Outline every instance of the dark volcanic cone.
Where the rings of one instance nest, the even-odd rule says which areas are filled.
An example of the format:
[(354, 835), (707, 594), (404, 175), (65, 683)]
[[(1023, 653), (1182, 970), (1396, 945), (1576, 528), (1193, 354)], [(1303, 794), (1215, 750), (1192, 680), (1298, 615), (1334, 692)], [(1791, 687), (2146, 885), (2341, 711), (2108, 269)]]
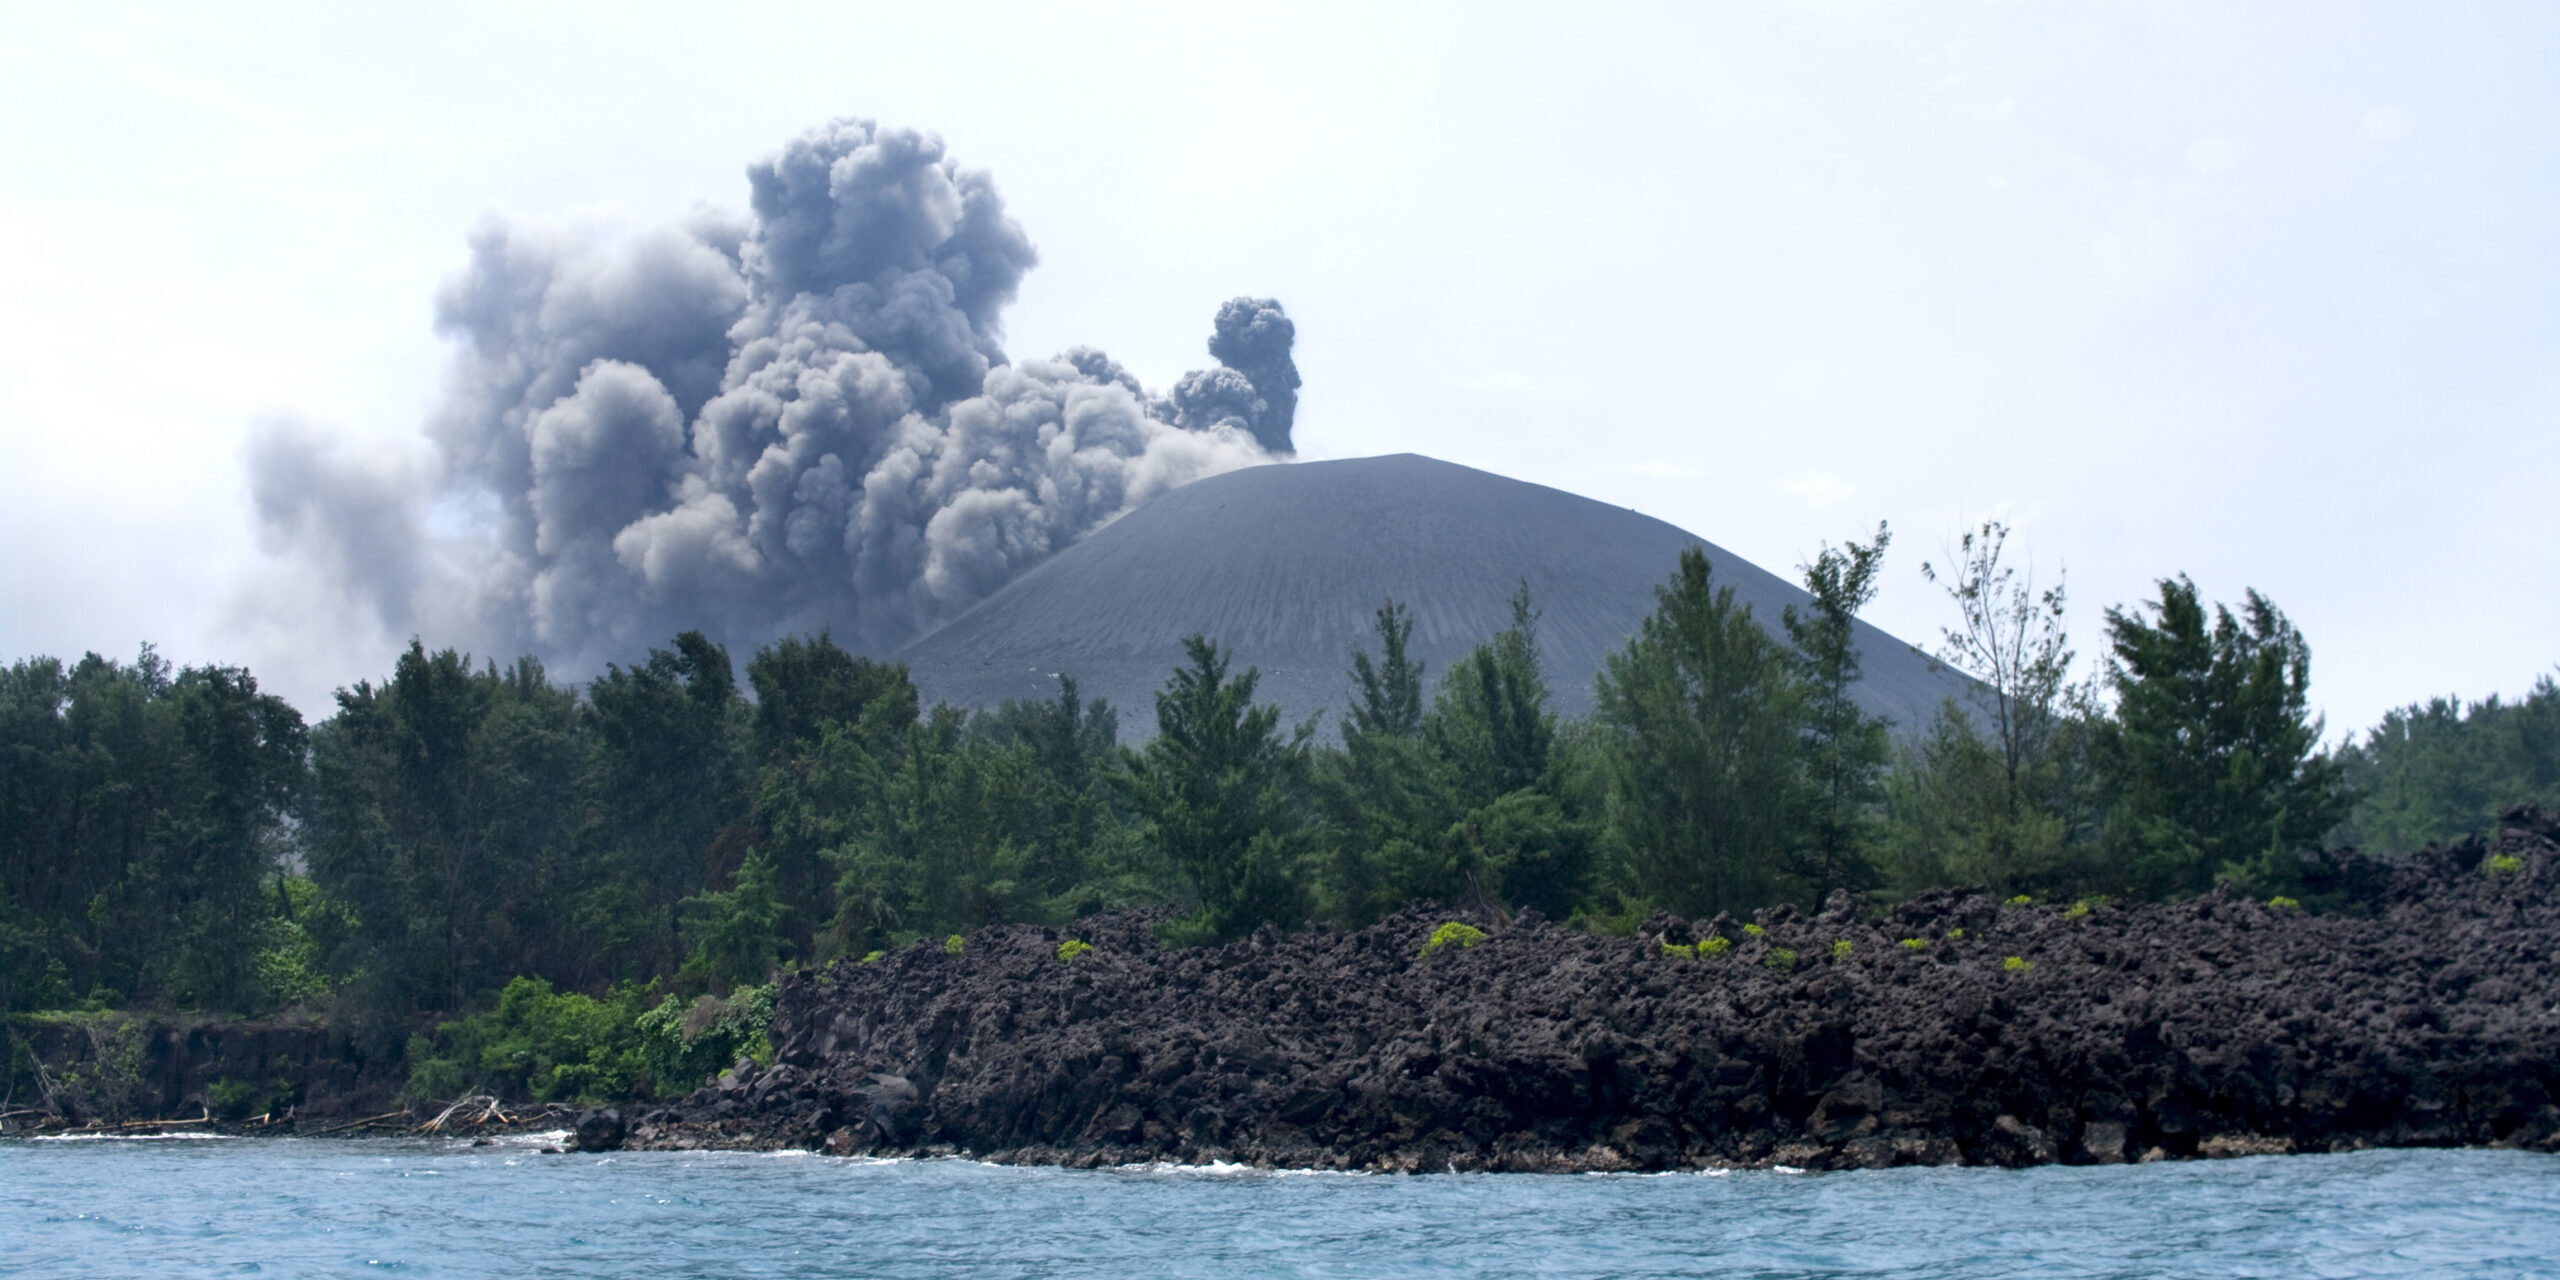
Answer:
[[(1414, 652), (1429, 664), (1429, 682), (1508, 622), (1510, 597), (1524, 579), (1542, 616), (1538, 632), (1557, 711), (1573, 716), (1590, 710), (1594, 676), (1651, 611), (1683, 548), (1702, 546), (1716, 574), (1775, 633), (1784, 607), (1810, 603), (1801, 588), (1664, 521), (1562, 491), (1412, 454), (1253, 468), (1205, 479), (1160, 497), (1080, 541), (902, 652), (925, 698), (971, 707), (1053, 696), (1061, 672), (1120, 709), (1126, 737), (1152, 734), (1152, 696), (1182, 659), (1181, 639), (1200, 631), (1262, 671), (1260, 697), (1280, 703), (1293, 720), (1343, 703), (1353, 647), (1375, 648), (1373, 611), (1390, 596), (1415, 612)], [(1907, 729), (1926, 724), (1943, 700), (1971, 687), (1885, 632), (1861, 623), (1862, 703)]]

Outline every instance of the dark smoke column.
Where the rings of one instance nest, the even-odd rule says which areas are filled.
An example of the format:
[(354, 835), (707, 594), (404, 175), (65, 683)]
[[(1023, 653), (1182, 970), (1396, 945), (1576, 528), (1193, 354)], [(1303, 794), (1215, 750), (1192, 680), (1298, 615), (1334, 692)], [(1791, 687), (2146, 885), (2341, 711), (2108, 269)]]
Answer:
[(1273, 453), (1293, 453), (1292, 432), (1300, 378), (1293, 361), (1294, 325), (1277, 300), (1236, 297), (1221, 306), (1208, 348), (1215, 360), (1246, 375), (1263, 404), (1251, 427), (1256, 440)]
[(1277, 300), (1237, 297), (1220, 306), (1208, 348), (1222, 367), (1186, 374), (1174, 388), (1172, 421), (1190, 430), (1204, 430), (1224, 423), (1245, 430), (1264, 448), (1274, 454), (1293, 454), (1292, 432), (1300, 378), (1293, 361), (1294, 325)]

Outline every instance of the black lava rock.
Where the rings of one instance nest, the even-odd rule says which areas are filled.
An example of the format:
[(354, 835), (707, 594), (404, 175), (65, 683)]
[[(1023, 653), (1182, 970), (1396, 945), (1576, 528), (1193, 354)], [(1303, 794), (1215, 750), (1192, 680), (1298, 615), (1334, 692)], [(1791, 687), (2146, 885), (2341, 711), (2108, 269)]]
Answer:
[[(1757, 934), (1730, 920), (1655, 920), (1630, 939), (1482, 918), (1483, 942), (1421, 953), (1436, 926), (1463, 915), (1421, 905), (1366, 930), (1258, 937), (1220, 948), (1161, 949), (1145, 912), (1098, 918), (1064, 931), (1010, 926), (974, 933), (960, 956), (928, 946), (787, 978), (777, 1000), (772, 1069), (741, 1068), (668, 1115), (650, 1145), (800, 1146), (839, 1152), (963, 1153), (1024, 1162), (1238, 1161), (1330, 1168), (1580, 1170), (1783, 1164), (1817, 1169), (1923, 1163), (2084, 1163), (2395, 1145), (2491, 1144), (2560, 1150), (2560, 818), (2519, 808), (2489, 837), (2388, 862), (2331, 853), (2318, 868), (2336, 892), (2319, 912), (2219, 892), (2178, 904), (2004, 905), (1975, 892), (1936, 891), (1864, 919), (1845, 902), (1762, 913)], [(1069, 964), (1056, 956), (1061, 932), (1094, 944)]]
[(578, 1117), (573, 1132), (572, 1150), (595, 1152), (617, 1150), (623, 1146), (626, 1134), (623, 1119), (618, 1109), (607, 1107), (585, 1111)]

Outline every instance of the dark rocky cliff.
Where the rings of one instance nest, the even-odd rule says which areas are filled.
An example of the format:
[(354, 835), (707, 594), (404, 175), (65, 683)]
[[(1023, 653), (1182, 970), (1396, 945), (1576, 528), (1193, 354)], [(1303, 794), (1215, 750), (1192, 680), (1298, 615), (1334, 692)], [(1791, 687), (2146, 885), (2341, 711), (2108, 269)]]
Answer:
[[(1417, 954), (1445, 914), (1420, 908), (1365, 931), (1262, 936), (1218, 949), (1160, 950), (1137, 915), (1061, 931), (1015, 926), (972, 934), (956, 956), (933, 944), (789, 979), (779, 1001), (772, 1069), (745, 1068), (633, 1126), (638, 1145), (817, 1146), (840, 1152), (963, 1152), (1005, 1160), (1094, 1164), (1169, 1159), (1391, 1169), (1647, 1169), (1762, 1164), (1832, 1167), (1961, 1162), (2011, 1165), (2423, 1144), (2560, 1145), (2560, 820), (2520, 809), (2494, 837), (2388, 864), (2333, 854), (2315, 870), (2344, 908), (2320, 914), (2217, 894), (2175, 905), (2010, 905), (1944, 892), (1865, 920), (1842, 900), (1818, 915), (1779, 910), (1758, 922), (1657, 920), (1636, 938), (1599, 937), (1527, 919), (1487, 927), (1482, 943)], [(1670, 951), (1714, 935), (1732, 940), (1720, 956)], [(1066, 963), (1058, 945), (1073, 937), (1095, 949)]]

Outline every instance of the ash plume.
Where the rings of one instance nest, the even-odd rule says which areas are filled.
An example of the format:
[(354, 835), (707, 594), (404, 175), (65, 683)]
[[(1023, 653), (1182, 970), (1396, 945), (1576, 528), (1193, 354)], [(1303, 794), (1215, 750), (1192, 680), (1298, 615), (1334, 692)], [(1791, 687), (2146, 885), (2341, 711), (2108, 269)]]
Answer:
[(534, 653), (573, 675), (693, 627), (738, 645), (825, 626), (848, 643), (883, 653), (966, 608), (1025, 569), (1152, 496), (1195, 479), (1288, 455), (1299, 379), (1290, 355), (1295, 328), (1275, 301), (1239, 297), (1220, 308), (1209, 348), (1219, 363), (1157, 396), (1101, 351), (1079, 347), (1048, 360), (1008, 360), (1001, 317), (1038, 256), (986, 173), (959, 166), (934, 134), (839, 118), (748, 167), (748, 211), (702, 210), (679, 223), (624, 236), (588, 222), (489, 216), (469, 233), (470, 259), (436, 298), (436, 330), (456, 348), (446, 388), (425, 429), (429, 458), (383, 460), (298, 423), (262, 429), (245, 455), (263, 543), (276, 560), (256, 593), (263, 627), (321, 607), (356, 611), (380, 630), (500, 655)]

